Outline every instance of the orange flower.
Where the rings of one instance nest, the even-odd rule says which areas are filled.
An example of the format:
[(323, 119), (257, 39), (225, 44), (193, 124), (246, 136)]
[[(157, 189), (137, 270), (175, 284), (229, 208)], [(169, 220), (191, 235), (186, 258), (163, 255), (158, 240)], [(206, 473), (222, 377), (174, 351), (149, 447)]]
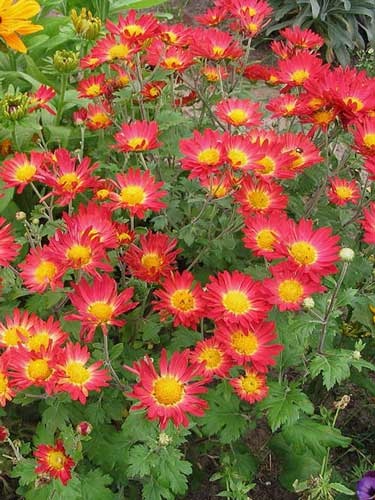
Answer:
[(18, 35), (27, 35), (42, 30), (43, 26), (39, 25), (35, 25), (28, 19), (39, 13), (40, 9), (40, 5), (35, 0), (2, 0), (0, 7), (0, 36), (4, 39), (8, 46), (15, 50), (24, 53), (28, 50)]

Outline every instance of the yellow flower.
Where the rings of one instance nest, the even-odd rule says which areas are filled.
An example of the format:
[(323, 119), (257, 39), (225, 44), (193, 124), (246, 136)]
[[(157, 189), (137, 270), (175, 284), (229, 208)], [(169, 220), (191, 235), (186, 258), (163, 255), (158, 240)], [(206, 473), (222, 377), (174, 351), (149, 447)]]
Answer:
[(34, 0), (20, 0), (16, 1), (10, 0), (0, 0), (0, 35), (4, 40), (8, 46), (17, 51), (24, 53), (28, 50), (18, 35), (27, 35), (44, 29), (41, 25), (35, 25), (28, 19), (36, 15), (40, 10), (40, 5)]

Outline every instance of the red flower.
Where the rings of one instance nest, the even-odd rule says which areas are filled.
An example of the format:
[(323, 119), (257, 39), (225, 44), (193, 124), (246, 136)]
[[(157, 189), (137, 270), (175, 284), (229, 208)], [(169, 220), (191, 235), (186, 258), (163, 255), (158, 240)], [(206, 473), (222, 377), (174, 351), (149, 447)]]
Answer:
[(295, 47), (300, 49), (304, 49), (313, 50), (318, 49), (324, 44), (324, 40), (321, 36), (309, 29), (302, 29), (298, 26), (291, 26), (293, 27), (288, 27), (280, 31), (280, 35), (282, 36)]
[(360, 191), (357, 182), (354, 180), (341, 179), (337, 177), (330, 178), (330, 184), (328, 192), (328, 198), (330, 202), (334, 204), (339, 206), (343, 206), (350, 202), (355, 204), (360, 198)]
[(286, 133), (279, 136), (279, 142), (282, 146), (282, 151), (288, 153), (290, 157), (290, 163), (283, 166), (282, 175), (285, 178), (292, 178), (307, 168), (322, 162), (323, 159), (318, 149), (312, 141), (302, 133), (295, 134), (291, 133)]
[(195, 16), (195, 20), (200, 24), (207, 26), (215, 26), (219, 24), (226, 18), (227, 14), (227, 10), (221, 8), (215, 7), (206, 10), (202, 15)]
[(226, 270), (217, 275), (217, 277), (211, 276), (210, 281), (206, 286), (207, 290), (204, 297), (206, 304), (206, 316), (218, 323), (248, 325), (249, 322), (258, 321), (265, 318), (270, 308), (264, 297), (264, 292), (260, 283), (253, 280), (250, 276), (237, 271), (230, 273)]
[(283, 211), (286, 207), (288, 203), (288, 197), (284, 195), (281, 186), (280, 186), (274, 182), (259, 180), (253, 180), (250, 176), (246, 176), (241, 183), (241, 187), (234, 197), (240, 205), (239, 210), (245, 216), (256, 214), (269, 214), (275, 211)]
[(0, 216), (0, 266), (7, 267), (9, 266), (10, 262), (14, 260), (18, 254), (20, 247), (20, 245), (15, 242), (14, 238), (11, 233), (11, 225), (6, 223), (6, 220)]
[(36, 319), (37, 318), (35, 314), (31, 314), (27, 311), (21, 311), (17, 308), (12, 311), (11, 316), (5, 316), (5, 324), (0, 322), (0, 347), (7, 349), (7, 348), (16, 346), (27, 339), (30, 335)]
[(208, 82), (213, 83), (223, 81), (227, 79), (229, 75), (228, 71), (223, 67), (221, 66), (215, 66), (207, 64), (201, 68), (201, 74), (205, 77)]
[(159, 420), (161, 429), (165, 429), (170, 419), (176, 427), (183, 426), (188, 426), (189, 422), (186, 414), (189, 413), (196, 416), (202, 416), (208, 403), (195, 395), (204, 393), (208, 390), (203, 386), (204, 381), (191, 382), (199, 372), (199, 365), (188, 366), (189, 353), (186, 349), (183, 353), (174, 352), (168, 364), (166, 350), (162, 349), (159, 366), (160, 376), (156, 371), (152, 359), (146, 356), (138, 362), (133, 363), (133, 367), (124, 367), (137, 375), (138, 381), (133, 387), (133, 391), (127, 395), (140, 401), (133, 409), (146, 409), (148, 420)]
[(262, 256), (269, 260), (283, 257), (277, 250), (278, 245), (285, 231), (287, 220), (287, 216), (281, 212), (273, 212), (268, 215), (257, 214), (254, 216), (246, 219), (246, 226), (243, 231), (244, 235), (243, 241), (245, 247), (251, 249), (255, 256)]
[(259, 103), (255, 103), (248, 99), (230, 98), (219, 102), (216, 106), (215, 113), (219, 119), (227, 123), (236, 127), (243, 126), (248, 127), (260, 125), (261, 121), (262, 115), (259, 111)]
[(31, 248), (28, 254), (23, 262), (18, 265), (21, 270), (20, 275), (26, 288), (37, 293), (42, 293), (49, 287), (53, 290), (56, 288), (62, 288), (63, 284), (61, 280), (62, 275), (64, 274), (65, 268), (57, 263), (53, 256), (48, 256), (48, 246)]
[(190, 362), (199, 364), (202, 376), (204, 376), (207, 380), (211, 380), (215, 375), (219, 377), (225, 377), (228, 375), (229, 371), (233, 364), (222, 345), (218, 341), (215, 337), (211, 337), (211, 338), (199, 341), (190, 355)]
[(32, 112), (38, 109), (44, 109), (54, 116), (57, 113), (46, 103), (55, 97), (56, 93), (54, 89), (45, 85), (41, 85), (36, 92), (29, 94), (29, 100), (31, 107), (29, 108), (29, 112)]
[(161, 80), (154, 80), (156, 81), (151, 81), (146, 83), (143, 87), (141, 91), (142, 96), (144, 101), (151, 101), (156, 99), (160, 97), (163, 89), (167, 84), (165, 81)]
[(12, 158), (7, 160), (2, 163), (0, 175), (2, 180), (4, 181), (7, 187), (13, 187), (17, 186), (17, 194), (22, 193), (24, 187), (34, 180), (36, 175), (40, 168), (44, 157), (43, 153), (31, 151), (29, 159), (25, 153), (16, 153)]
[(128, 210), (131, 216), (136, 216), (140, 218), (144, 218), (146, 210), (150, 210), (156, 213), (167, 206), (164, 202), (159, 200), (168, 193), (160, 188), (164, 186), (164, 182), (155, 182), (155, 178), (147, 171), (143, 172), (139, 169), (130, 168), (125, 174), (117, 174), (116, 177), (117, 182), (114, 182), (115, 187), (120, 190), (119, 194), (112, 192), (110, 196), (112, 201), (111, 206), (114, 210), (119, 208)]
[(155, 283), (159, 282), (161, 278), (167, 276), (173, 268), (176, 257), (182, 250), (176, 249), (177, 239), (170, 239), (166, 234), (160, 233), (153, 233), (149, 232), (145, 235), (140, 235), (140, 248), (134, 244), (131, 244), (125, 255), (124, 259), (132, 275), (149, 283)]
[(369, 207), (363, 210), (364, 219), (360, 221), (364, 231), (363, 241), (369, 244), (375, 244), (375, 202), (371, 202)]
[(284, 262), (270, 268), (273, 277), (264, 281), (263, 285), (268, 292), (267, 299), (270, 303), (277, 306), (280, 311), (291, 310), (299, 310), (304, 299), (314, 293), (321, 292), (325, 290), (319, 283), (311, 281), (306, 273), (300, 270), (295, 270), (291, 269), (288, 263)]
[(242, 327), (234, 322), (228, 325), (221, 325), (215, 332), (215, 336), (220, 343), (224, 346), (227, 353), (235, 363), (242, 365), (251, 362), (255, 369), (262, 372), (266, 371), (268, 366), (275, 365), (275, 358), (282, 350), (284, 346), (277, 344), (271, 344), (277, 337), (274, 328), (274, 323), (270, 322), (264, 322)]
[(89, 104), (86, 111), (85, 122), (84, 121), (85, 126), (91, 130), (96, 130), (108, 128), (113, 123), (112, 118), (113, 112), (108, 102), (104, 101), (99, 104)]
[(95, 391), (99, 392), (101, 388), (108, 386), (109, 376), (107, 370), (100, 369), (102, 362), (98, 361), (87, 367), (86, 365), (90, 358), (90, 354), (86, 346), (81, 346), (78, 344), (68, 343), (65, 348), (61, 351), (57, 360), (57, 383), (56, 388), (57, 392), (67, 392), (73, 400), (78, 400), (83, 404), (85, 404), (90, 391)]
[(170, 45), (181, 47), (187, 47), (191, 43), (192, 37), (192, 29), (183, 24), (179, 23), (177, 24), (160, 24), (159, 27), (160, 30), (159, 37), (165, 44)]
[(193, 137), (191, 138), (180, 140), (180, 150), (184, 156), (181, 160), (181, 167), (186, 170), (190, 170), (190, 178), (205, 177), (209, 174), (216, 173), (218, 172), (218, 168), (223, 162), (223, 153), (222, 136), (217, 132), (210, 129), (205, 129), (202, 134), (196, 130), (193, 131)]
[(214, 28), (208, 29), (199, 29), (195, 30), (195, 35), (190, 48), (193, 56), (201, 57), (210, 60), (221, 61), (227, 59), (233, 60), (242, 56), (243, 51), (238, 42), (228, 33)]
[(78, 83), (77, 89), (79, 93), (79, 97), (86, 98), (90, 98), (90, 99), (98, 97), (105, 94), (107, 90), (105, 81), (106, 79), (106, 74), (102, 73), (98, 75), (93, 75), (83, 80)]
[(367, 117), (362, 120), (355, 123), (355, 129), (354, 136), (355, 146), (358, 151), (366, 157), (370, 157), (375, 156), (375, 117)]
[(251, 368), (245, 368), (245, 375), (232, 379), (229, 382), (234, 389), (239, 398), (252, 404), (265, 398), (268, 394), (268, 387), (266, 384), (266, 377), (262, 374)]
[(55, 320), (52, 315), (45, 321), (37, 317), (33, 321), (32, 329), (25, 335), (19, 333), (22, 340), (22, 344), (27, 350), (39, 353), (43, 350), (46, 351), (49, 347), (52, 349), (59, 347), (68, 339), (69, 335), (61, 329), (60, 322)]
[(240, 135), (235, 135), (225, 134), (223, 138), (223, 145), (225, 160), (234, 170), (247, 171), (253, 168), (257, 161), (261, 159), (263, 155), (261, 153), (257, 145), (249, 141), (248, 138)]
[(287, 256), (290, 266), (295, 269), (299, 269), (308, 274), (313, 281), (319, 281), (320, 277), (335, 273), (338, 270), (334, 264), (340, 259), (338, 255), (339, 249), (338, 245), (339, 237), (332, 234), (331, 228), (326, 227), (313, 230), (313, 223), (311, 220), (301, 219), (297, 224), (290, 220), (288, 224), (288, 228), (284, 235), (280, 248), (280, 252)]
[(190, 52), (178, 46), (167, 46), (159, 40), (155, 39), (147, 50), (146, 61), (149, 65), (155, 66), (159, 66), (167, 70), (181, 72), (191, 66), (194, 62)]
[(92, 60), (96, 60), (101, 64), (106, 62), (110, 63), (118, 60), (123, 61), (129, 61), (138, 50), (139, 52), (139, 47), (129, 42), (129, 40), (122, 36), (116, 37), (111, 34), (107, 34), (105, 37), (100, 39), (92, 49), (90, 53), (85, 59), (89, 58)]
[(267, 1), (261, 0), (231, 0), (230, 3), (229, 8), (232, 15), (237, 17), (244, 13), (252, 17), (261, 16), (269, 16), (272, 12), (272, 8)]
[(277, 97), (270, 99), (265, 108), (272, 112), (272, 118), (286, 117), (297, 116), (301, 114), (301, 109), (300, 100), (299, 96), (288, 94), (284, 94)]
[(203, 293), (199, 283), (194, 283), (194, 277), (188, 270), (181, 273), (175, 272), (166, 277), (163, 283), (163, 289), (155, 291), (154, 295), (160, 299), (160, 301), (153, 301), (153, 306), (154, 310), (159, 311), (162, 321), (172, 314), (174, 326), (182, 325), (188, 328), (195, 329), (197, 324), (204, 315), (204, 308)]
[(72, 157), (67, 149), (57, 149), (49, 158), (50, 164), (39, 170), (36, 176), (36, 179), (46, 185), (52, 187), (52, 190), (44, 199), (50, 196), (58, 196), (56, 203), (63, 206), (67, 204), (74, 199), (77, 194), (96, 186), (97, 182), (96, 178), (92, 175), (94, 170), (99, 166), (96, 164), (90, 165), (90, 160), (87, 156), (77, 164), (77, 158)]
[(57, 440), (54, 446), (42, 444), (37, 447), (33, 454), (37, 460), (38, 465), (35, 469), (36, 474), (46, 474), (52, 478), (60, 480), (65, 486), (71, 478), (71, 469), (76, 465), (72, 458), (68, 455), (66, 453), (62, 440)]
[(156, 121), (149, 122), (136, 120), (136, 121), (121, 126), (121, 131), (115, 134), (116, 148), (123, 152), (132, 152), (147, 151), (159, 148), (162, 144), (157, 141), (158, 129), (158, 125)]
[(147, 14), (141, 15), (138, 19), (136, 10), (132, 9), (127, 12), (127, 14), (125, 18), (120, 15), (118, 21), (117, 26), (109, 20), (106, 21), (106, 27), (113, 35), (122, 35), (123, 38), (132, 42), (136, 42), (141, 43), (148, 39), (153, 37), (159, 33), (159, 26), (158, 21), (153, 14)]
[(278, 75), (281, 81), (291, 87), (298, 86), (302, 86), (307, 81), (314, 78), (317, 78), (319, 74), (324, 68), (322, 61), (320, 58), (305, 51), (296, 54), (289, 59), (279, 61), (278, 66), (279, 68)]
[(77, 309), (78, 313), (72, 313), (65, 316), (65, 320), (79, 321), (81, 324), (81, 337), (87, 342), (92, 342), (96, 328), (100, 326), (104, 335), (108, 335), (108, 326), (113, 325), (119, 327), (125, 325), (125, 320), (116, 319), (122, 314), (136, 307), (137, 302), (129, 302), (133, 295), (133, 288), (129, 288), (124, 290), (118, 295), (116, 281), (106, 275), (95, 277), (91, 285), (85, 279), (81, 279), (78, 284), (71, 284), (74, 291), (68, 294), (72, 305)]
[(2, 354), (0, 357), (0, 406), (5, 407), (8, 401), (11, 401), (16, 394), (14, 387), (14, 383), (9, 378), (8, 365), (9, 359), (7, 355)]

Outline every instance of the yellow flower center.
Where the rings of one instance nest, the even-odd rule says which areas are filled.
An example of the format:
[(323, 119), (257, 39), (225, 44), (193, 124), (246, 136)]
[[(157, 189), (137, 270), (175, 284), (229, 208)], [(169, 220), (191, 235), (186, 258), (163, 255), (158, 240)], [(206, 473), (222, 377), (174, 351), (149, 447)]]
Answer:
[(223, 55), (224, 53), (224, 48), (219, 46), (213, 46), (212, 48), (212, 52), (214, 56), (219, 56), (219, 57)]
[(132, 137), (134, 138), (130, 138), (127, 142), (127, 145), (133, 150), (143, 150), (147, 149), (149, 142), (145, 137)]
[(256, 162), (258, 164), (263, 167), (262, 173), (263, 175), (267, 175), (273, 173), (275, 170), (276, 164), (274, 160), (270, 157), (266, 155), (261, 159)]
[(46, 282), (47, 281), (48, 282), (53, 279), (57, 272), (57, 268), (55, 264), (53, 262), (44, 260), (35, 269), (34, 273), (34, 277), (37, 283), (42, 284)]
[(41, 332), (29, 337), (29, 338), (26, 344), (27, 348), (31, 351), (37, 352), (41, 352), (40, 351), (42, 347), (47, 348), (49, 344), (50, 338), (47, 332)]
[(107, 114), (103, 112), (97, 112), (90, 117), (90, 122), (96, 125), (107, 125), (111, 123), (111, 122)]
[(247, 6), (242, 6), (241, 9), (242, 12), (246, 13), (250, 16), (252, 17), (256, 15), (257, 14), (257, 10), (253, 7)]
[(273, 251), (274, 249), (274, 245), (277, 239), (275, 233), (270, 229), (263, 229), (258, 232), (255, 239), (258, 247), (263, 250), (269, 251)]
[(288, 113), (293, 112), (296, 107), (296, 103), (294, 102), (292, 103), (288, 103), (284, 105), (284, 110)]
[(61, 470), (63, 469), (65, 464), (66, 458), (63, 452), (54, 450), (55, 451), (49, 451), (47, 455), (47, 462), (50, 468), (54, 469), (55, 470)]
[(29, 362), (27, 368), (27, 375), (30, 380), (45, 380), (51, 375), (52, 371), (46, 359), (38, 359)]
[(153, 269), (157, 270), (161, 267), (163, 263), (163, 259), (161, 255), (156, 253), (151, 252), (143, 255), (141, 259), (141, 263), (143, 267), (144, 267), (148, 270), (152, 270)]
[(161, 92), (160, 88), (156, 87), (153, 87), (149, 89), (149, 93), (151, 97), (155, 97), (159, 96)]
[(167, 406), (173, 406), (181, 402), (184, 396), (184, 385), (178, 380), (174, 377), (170, 375), (166, 375), (156, 379), (153, 385), (153, 395), (156, 400), (160, 405)]
[(256, 392), (257, 392), (261, 385), (261, 382), (256, 374), (252, 373), (250, 373), (243, 377), (241, 379), (241, 386), (244, 391), (248, 394), (252, 394)]
[(86, 383), (90, 378), (90, 373), (88, 369), (84, 367), (83, 363), (76, 361), (71, 361), (66, 365), (65, 370), (66, 374), (72, 384), (78, 385), (82, 385)]
[(375, 145), (375, 133), (368, 133), (364, 135), (363, 140), (364, 145), (369, 148), (373, 148)]
[(292, 244), (289, 251), (291, 255), (298, 264), (303, 265), (310, 265), (316, 262), (318, 255), (316, 248), (309, 243), (304, 241), (300, 241)]
[(216, 198), (220, 198), (226, 196), (226, 195), (228, 192), (228, 187), (223, 184), (217, 184), (219, 185), (214, 185), (210, 186), (209, 190), (212, 196), (213, 196)]
[(108, 55), (111, 60), (118, 58), (118, 59), (122, 59), (127, 57), (129, 53), (129, 48), (127, 45), (121, 44), (116, 44), (118, 45), (113, 45), (109, 50)]
[(313, 109), (318, 109), (324, 105), (324, 100), (320, 98), (316, 97), (315, 98), (311, 98), (308, 102), (308, 106)]
[(300, 69), (295, 71), (291, 74), (291, 80), (297, 84), (297, 85), (301, 85), (308, 79), (310, 75), (308, 71), (304, 69)]
[(245, 123), (248, 118), (248, 113), (244, 110), (240, 108), (238, 108), (231, 110), (227, 115), (233, 124), (237, 125), (237, 126), (242, 124)]
[(4, 374), (0, 373), (0, 394), (2, 395), (6, 394), (6, 393), (8, 389), (8, 379)]
[(91, 303), (88, 307), (87, 312), (95, 317), (99, 322), (104, 323), (108, 322), (112, 317), (114, 310), (113, 306), (112, 305), (102, 301), (98, 301)]
[(99, 190), (96, 193), (96, 195), (99, 200), (103, 200), (108, 198), (110, 193), (111, 192), (107, 189), (104, 188)]
[(218, 149), (214, 148), (208, 148), (206, 149), (201, 151), (197, 156), (198, 161), (201, 163), (208, 165), (215, 165), (219, 162), (220, 158), (220, 153)]
[(259, 189), (255, 189), (251, 191), (248, 191), (247, 195), (247, 199), (249, 203), (250, 206), (255, 209), (262, 210), (267, 209), (270, 205), (271, 201), (269, 196), (265, 191), (257, 190)]
[(30, 335), (27, 329), (19, 326), (15, 326), (10, 328), (9, 328), (4, 331), (2, 337), (2, 341), (8, 346), (15, 346), (19, 343), (21, 342), (21, 335), (26, 337), (26, 339)]
[(36, 172), (36, 166), (32, 164), (28, 163), (26, 163), (16, 168), (14, 175), (16, 179), (17, 180), (21, 182), (27, 182), (31, 180), (35, 174)]
[(313, 114), (313, 118), (316, 123), (321, 124), (328, 124), (334, 120), (335, 114), (333, 110), (321, 110), (323, 111), (318, 111)]
[(242, 150), (234, 148), (228, 151), (227, 156), (233, 168), (243, 168), (248, 162), (248, 157), (246, 153)]
[(285, 302), (290, 303), (294, 303), (299, 302), (303, 295), (304, 289), (300, 282), (294, 279), (287, 279), (279, 284), (278, 289), (278, 293), (280, 298)]
[(181, 60), (176, 57), (172, 56), (168, 57), (166, 57), (163, 62), (164, 66), (168, 69), (173, 69), (180, 68), (182, 64), (183, 64)]
[(304, 165), (305, 161), (304, 156), (300, 153), (297, 151), (294, 150), (289, 152), (290, 154), (294, 159), (292, 163), (289, 167), (290, 168), (294, 170)]
[(198, 358), (199, 361), (205, 363), (205, 367), (212, 370), (216, 369), (221, 366), (222, 360), (222, 354), (219, 349), (212, 347), (206, 347), (200, 354)]
[(338, 197), (344, 200), (350, 199), (352, 197), (353, 193), (352, 189), (348, 186), (342, 186), (337, 186), (335, 187), (335, 191)]
[(174, 308), (184, 312), (192, 311), (195, 307), (195, 302), (194, 297), (192, 293), (189, 289), (182, 289), (174, 291), (170, 298), (171, 303)]
[(259, 24), (251, 22), (252, 23), (248, 23), (246, 27), (249, 32), (249, 33), (254, 34), (258, 31), (259, 27)]
[(231, 290), (227, 292), (222, 296), (222, 303), (226, 310), (234, 314), (239, 315), (247, 313), (251, 308), (251, 303), (247, 296), (244, 292), (237, 290)]
[(145, 30), (142, 27), (142, 26), (135, 24), (130, 24), (132, 25), (128, 25), (123, 28), (123, 32), (126, 36), (126, 34), (129, 36), (138, 36), (144, 34)]
[(99, 84), (95, 83), (87, 87), (85, 92), (87, 96), (94, 97), (99, 96), (101, 92), (101, 87)]
[(164, 42), (165, 40), (165, 43), (175, 43), (177, 40), (177, 35), (172, 31), (165, 31), (164, 33), (163, 31), (162, 38)]
[(82, 245), (75, 244), (68, 249), (66, 253), (66, 257), (73, 262), (74, 266), (81, 267), (87, 265), (91, 260), (91, 248)]
[(141, 186), (135, 185), (130, 185), (123, 188), (120, 193), (121, 201), (129, 206), (133, 206), (142, 204), (146, 200), (146, 195), (145, 191)]
[(80, 179), (75, 173), (71, 172), (61, 176), (57, 181), (64, 191), (68, 191), (69, 192), (74, 191), (78, 188), (81, 183)]
[(343, 98), (343, 102), (347, 105), (350, 103), (354, 104), (355, 106), (355, 111), (360, 111), (363, 109), (364, 105), (364, 104), (359, 98), (351, 96), (350, 96)]
[(231, 336), (231, 344), (234, 350), (238, 353), (242, 355), (250, 356), (254, 354), (258, 348), (258, 340), (254, 333), (250, 332), (246, 335), (241, 331), (236, 331)]

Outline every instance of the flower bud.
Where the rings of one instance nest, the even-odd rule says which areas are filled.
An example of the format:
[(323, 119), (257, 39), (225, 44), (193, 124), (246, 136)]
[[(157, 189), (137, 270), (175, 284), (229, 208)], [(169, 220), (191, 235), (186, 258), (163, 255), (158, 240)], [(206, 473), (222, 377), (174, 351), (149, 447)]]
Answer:
[(353, 350), (352, 357), (353, 359), (357, 360), (361, 359), (361, 352), (357, 350), (355, 350), (354, 352)]
[(4, 426), (0, 426), (0, 443), (1, 443), (5, 442), (8, 438), (10, 433), (8, 428)]
[(349, 395), (345, 395), (338, 401), (334, 402), (334, 407), (339, 410), (341, 410), (345, 409), (348, 405), (351, 399)]
[(33, 225), (39, 225), (40, 222), (38, 218), (33, 218), (32, 221), (31, 221)]
[(92, 432), (93, 428), (92, 424), (86, 421), (83, 421), (76, 425), (76, 432), (80, 435), (84, 436), (88, 436)]
[(92, 40), (96, 39), (100, 32), (101, 26), (101, 19), (93, 16), (91, 12), (85, 8), (82, 8), (80, 13), (78, 14), (74, 8), (71, 12), (71, 19), (76, 32), (79, 35), (83, 38), (87, 40)]
[(21, 119), (27, 115), (29, 107), (29, 98), (26, 94), (20, 93), (14, 94), (5, 94), (3, 98), (0, 101), (0, 113), (5, 119), (13, 121), (17, 121)]
[(167, 446), (172, 442), (172, 438), (165, 433), (166, 432), (161, 432), (158, 439), (160, 447), (161, 446)]
[(78, 65), (79, 61), (79, 56), (75, 52), (62, 49), (64, 50), (57, 50), (53, 57), (53, 62), (54, 66), (59, 72), (64, 73), (70, 73), (76, 69)]
[(304, 309), (309, 310), (314, 308), (315, 304), (314, 299), (311, 297), (306, 297), (303, 301), (303, 303), (302, 304)]
[(16, 212), (15, 216), (16, 220), (21, 221), (25, 219), (26, 219), (26, 213), (22, 211), (17, 211), (19, 212)]
[(350, 248), (342, 248), (339, 253), (340, 258), (345, 262), (352, 262), (354, 258), (355, 254), (355, 252)]

